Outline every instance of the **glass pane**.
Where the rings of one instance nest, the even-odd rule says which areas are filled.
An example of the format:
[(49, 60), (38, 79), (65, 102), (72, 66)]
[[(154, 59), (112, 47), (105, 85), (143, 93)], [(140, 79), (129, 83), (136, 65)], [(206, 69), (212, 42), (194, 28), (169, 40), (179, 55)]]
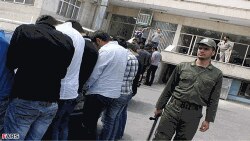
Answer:
[(124, 23), (135, 24), (136, 23), (136, 19), (132, 17), (124, 16), (113, 14), (112, 17), (111, 21), (123, 22)]
[(181, 34), (178, 42), (178, 45), (183, 46), (189, 47), (192, 40), (192, 36), (190, 35)]
[(60, 15), (65, 16), (65, 15), (67, 11), (68, 5), (69, 4), (64, 2), (62, 7)]
[(175, 33), (176, 32), (166, 31), (162, 31), (163, 36), (162, 41), (159, 45), (158, 47), (162, 50), (163, 50), (170, 45), (172, 45), (174, 39)]
[(67, 19), (68, 18), (71, 18), (71, 16), (73, 12), (74, 6), (73, 5), (69, 5), (68, 10), (66, 14)]
[(189, 49), (190, 48), (186, 47), (177, 46), (176, 52), (180, 53), (187, 54)]
[(232, 52), (231, 53), (229, 63), (237, 64), (238, 65), (242, 65), (244, 58), (246, 52), (247, 46), (245, 45), (234, 43)]
[(244, 62), (243, 66), (250, 67), (250, 58), (246, 58)]
[(248, 50), (246, 56), (246, 58), (250, 58), (250, 47), (249, 45)]
[(240, 96), (244, 96), (246, 98), (250, 99), (250, 83), (248, 82), (249, 83), (245, 82), (242, 82), (239, 94)]
[(58, 8), (56, 13), (59, 14), (62, 4), (62, 1), (60, 1), (58, 7)]
[(136, 20), (132, 17), (130, 17), (126, 16), (126, 23), (135, 24), (136, 24)]
[(181, 33), (185, 33), (197, 35), (207, 37), (218, 39), (220, 39), (222, 34), (221, 32), (217, 32), (215, 31), (209, 30), (198, 28), (186, 26), (183, 26), (181, 30)]
[(19, 3), (23, 3), (25, 1), (23, 0), (15, 0), (15, 2)]
[(195, 44), (194, 42), (194, 46), (191, 53), (193, 56), (197, 56), (198, 46), (198, 44), (196, 43), (200, 42), (201, 39), (202, 41), (203, 37), (195, 37), (197, 38)]
[(74, 5), (75, 5), (76, 0), (70, 0), (70, 3)]
[(121, 36), (125, 38), (127, 40), (129, 40), (130, 39), (132, 34), (133, 34), (133, 32), (135, 25), (126, 24), (122, 23), (114, 22), (112, 21), (109, 28), (108, 32), (111, 36), (115, 37), (116, 36)]
[(29, 4), (34, 5), (34, 0), (25, 0), (25, 4)]
[(153, 21), (152, 25), (155, 29), (160, 28), (161, 30), (165, 30), (176, 31), (177, 29), (177, 24), (167, 23), (165, 22)]
[(81, 2), (79, 1), (77, 1), (76, 6), (80, 7), (81, 6)]
[(77, 19), (79, 10), (80, 9), (75, 7), (74, 10), (73, 16), (72, 17), (73, 19)]
[(241, 43), (246, 44), (250, 44), (250, 37), (237, 35), (224, 33), (223, 36), (228, 36), (230, 39), (230, 41)]

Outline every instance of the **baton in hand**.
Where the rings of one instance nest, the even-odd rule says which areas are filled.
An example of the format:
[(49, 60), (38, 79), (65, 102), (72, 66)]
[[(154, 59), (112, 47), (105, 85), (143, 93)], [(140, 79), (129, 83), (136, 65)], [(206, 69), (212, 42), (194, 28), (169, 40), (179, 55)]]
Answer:
[(147, 140), (148, 141), (150, 140), (154, 131), (156, 125), (158, 121), (158, 117), (159, 119), (158, 115), (157, 117), (150, 117), (149, 120), (154, 120), (154, 122), (152, 126), (149, 134)]

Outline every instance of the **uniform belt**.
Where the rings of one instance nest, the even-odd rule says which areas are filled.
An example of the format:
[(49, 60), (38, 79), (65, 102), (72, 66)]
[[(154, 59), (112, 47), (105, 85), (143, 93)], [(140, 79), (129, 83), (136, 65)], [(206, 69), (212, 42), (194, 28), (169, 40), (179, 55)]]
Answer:
[(172, 97), (170, 100), (171, 103), (173, 103), (178, 106), (184, 109), (193, 110), (198, 110), (202, 108), (202, 106), (192, 103), (188, 102), (184, 102), (175, 98)]

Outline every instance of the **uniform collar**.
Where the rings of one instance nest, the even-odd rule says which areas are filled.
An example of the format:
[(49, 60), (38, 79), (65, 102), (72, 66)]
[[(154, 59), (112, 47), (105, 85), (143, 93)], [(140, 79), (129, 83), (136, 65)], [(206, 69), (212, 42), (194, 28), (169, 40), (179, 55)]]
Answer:
[[(213, 65), (211, 64), (211, 60), (210, 63), (208, 67), (206, 67), (210, 70), (214, 69), (213, 68)], [(194, 60), (191, 64), (191, 66), (196, 66), (196, 61), (198, 59), (195, 59), (195, 62)]]

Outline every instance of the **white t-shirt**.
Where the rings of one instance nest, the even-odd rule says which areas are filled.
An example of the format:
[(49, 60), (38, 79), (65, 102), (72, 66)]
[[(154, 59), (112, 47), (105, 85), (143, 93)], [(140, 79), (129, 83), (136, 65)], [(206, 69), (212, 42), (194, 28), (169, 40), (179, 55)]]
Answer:
[(152, 41), (155, 42), (159, 43), (160, 39), (162, 36), (162, 34), (157, 32), (154, 32), (152, 36)]
[(61, 80), (60, 99), (73, 99), (77, 97), (78, 96), (79, 78), (79, 73), (83, 54), (85, 45), (85, 41), (81, 34), (76, 30), (73, 28), (72, 27), (72, 23), (70, 22), (66, 22), (66, 23), (56, 26), (56, 29), (67, 35), (72, 39), (75, 50), (71, 63), (67, 69), (67, 72), (65, 77)]
[(161, 52), (155, 51), (152, 53), (151, 61), (151, 65), (158, 66), (159, 65), (161, 60), (162, 60), (162, 57), (160, 53)]

